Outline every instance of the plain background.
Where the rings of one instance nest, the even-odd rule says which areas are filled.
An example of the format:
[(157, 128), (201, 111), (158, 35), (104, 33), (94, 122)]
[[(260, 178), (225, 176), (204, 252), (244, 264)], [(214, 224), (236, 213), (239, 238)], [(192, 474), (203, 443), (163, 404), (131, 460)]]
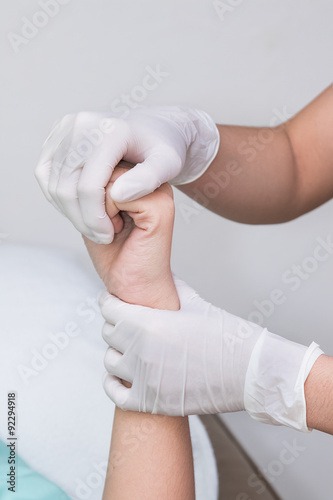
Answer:
[[(26, 43), (22, 43), (16, 54), (8, 38), (9, 33), (20, 35), (24, 24), (42, 10), (39, 1), (3, 0), (1, 7), (1, 121), (0, 240), (71, 249), (91, 268), (80, 238), (71, 225), (45, 201), (33, 175), (42, 144), (55, 120), (66, 113), (87, 110), (108, 111), (115, 100), (137, 91), (147, 73), (147, 66), (160, 69), (168, 74), (145, 98), (141, 104), (181, 104), (205, 109), (219, 123), (269, 126), (273, 117), (285, 113), (293, 115), (332, 82), (333, 6), (331, 0), (271, 0), (223, 1), (225, 14), (219, 16), (212, 2), (202, 0), (157, 2), (143, 1), (70, 0)], [(177, 214), (174, 237), (173, 269), (207, 299), (235, 314), (246, 317), (256, 309), (254, 301), (263, 302), (276, 287), (283, 291), (286, 300), (267, 314), (264, 323), (270, 330), (307, 345), (315, 339), (327, 353), (333, 354), (333, 316), (332, 299), (333, 254), (310, 273), (295, 292), (282, 279), (282, 275), (296, 263), (309, 268), (317, 238), (333, 237), (333, 202), (328, 203), (309, 214), (287, 224), (272, 226), (246, 226), (223, 219), (202, 209), (186, 220), (180, 207), (185, 205), (193, 206), (184, 195), (176, 192)], [(331, 471), (333, 456), (332, 437), (315, 432), (305, 435), (286, 429), (259, 425), (243, 413), (224, 417), (230, 427), (284, 499), (330, 500), (333, 486)], [(281, 452), (286, 446), (296, 444), (305, 448), (295, 452), (295, 459), (289, 464), (281, 463)], [(236, 500), (251, 500), (240, 493)]]

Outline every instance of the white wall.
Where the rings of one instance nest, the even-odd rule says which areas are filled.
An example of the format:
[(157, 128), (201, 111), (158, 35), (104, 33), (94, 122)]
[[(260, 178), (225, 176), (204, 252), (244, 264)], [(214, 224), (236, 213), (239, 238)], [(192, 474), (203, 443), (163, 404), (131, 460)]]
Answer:
[[(108, 110), (114, 101), (124, 93), (134, 92), (150, 68), (158, 67), (168, 74), (147, 96), (143, 104), (176, 103), (204, 108), (219, 123), (268, 125), (277, 112), (294, 114), (332, 81), (333, 5), (330, 0), (270, 0), (225, 1), (229, 9), (221, 20), (211, 1), (202, 0), (157, 2), (152, 0), (138, 1), (70, 0), (26, 43), (18, 44), (16, 53), (8, 38), (8, 33), (20, 34), (25, 18), (44, 21), (36, 15), (42, 1), (2, 0), (0, 17), (2, 74), (1, 83), (1, 125), (0, 238), (11, 241), (71, 248), (86, 259), (80, 238), (71, 227), (44, 199), (33, 176), (41, 145), (55, 119), (68, 112), (83, 110)], [(328, 353), (333, 353), (332, 327), (333, 323), (332, 290), (333, 260), (332, 255), (294, 291), (281, 280), (282, 274), (311, 255), (318, 237), (333, 236), (332, 221), (333, 202), (296, 221), (279, 226), (249, 227), (228, 221), (202, 210), (187, 223), (178, 208), (174, 239), (173, 269), (208, 299), (232, 312), (246, 317), (254, 308), (253, 301), (266, 299), (274, 288), (281, 288), (287, 298), (264, 322), (271, 330), (307, 344), (315, 338)], [(277, 460), (285, 439), (302, 443), (306, 449), (275, 478), (274, 485), (285, 499), (328, 500), (333, 486), (328, 464), (333, 458), (331, 438), (317, 433), (304, 436), (288, 430), (261, 426), (241, 414), (226, 417), (229, 424), (261, 467), (267, 469), (273, 460)], [(182, 194), (176, 193), (177, 203), (189, 203)]]

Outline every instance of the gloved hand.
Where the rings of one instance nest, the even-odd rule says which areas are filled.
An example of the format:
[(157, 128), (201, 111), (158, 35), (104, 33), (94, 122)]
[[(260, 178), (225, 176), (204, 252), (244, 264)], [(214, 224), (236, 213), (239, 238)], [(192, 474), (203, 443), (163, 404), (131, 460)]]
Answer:
[[(180, 416), (192, 414), (209, 414), (247, 410), (253, 418), (268, 423), (288, 426), (307, 432), (304, 392), (304, 383), (311, 368), (322, 351), (314, 343), (308, 348), (275, 335), (257, 325), (237, 317), (206, 302), (192, 289), (182, 281), (174, 278), (181, 305), (180, 311), (165, 311), (128, 304), (105, 292), (101, 295), (100, 302), (101, 311), (106, 321), (103, 330), (103, 337), (110, 346), (105, 357), (105, 365), (108, 372), (104, 382), (105, 391), (118, 407), (123, 409)], [(124, 387), (121, 380), (133, 383), (131, 388)]]
[(83, 113), (67, 115), (55, 125), (43, 146), (42, 153), (35, 174), (40, 185), (47, 199), (74, 224), (76, 228), (88, 238), (97, 243), (109, 244), (113, 238), (113, 226), (105, 211), (105, 187), (109, 181), (114, 168), (122, 158), (136, 166), (114, 183), (111, 193), (112, 199), (119, 203), (134, 200), (152, 192), (163, 183), (170, 181), (175, 185), (192, 182), (203, 174), (215, 157), (219, 144), (219, 133), (213, 121), (205, 112), (192, 109), (173, 106), (175, 107), (139, 108), (131, 111), (125, 120), (106, 113)]

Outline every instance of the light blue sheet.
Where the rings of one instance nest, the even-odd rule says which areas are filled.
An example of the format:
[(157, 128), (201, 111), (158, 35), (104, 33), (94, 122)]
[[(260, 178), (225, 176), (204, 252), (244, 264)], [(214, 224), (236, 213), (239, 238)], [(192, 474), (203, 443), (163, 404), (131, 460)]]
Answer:
[(0, 496), (1, 500), (70, 500), (70, 498), (56, 485), (48, 480), (37, 472), (32, 469), (16, 454), (16, 484), (15, 493), (8, 490), (9, 484), (7, 483), (10, 464), (8, 464), (8, 449), (6, 445), (7, 444), (0, 440)]

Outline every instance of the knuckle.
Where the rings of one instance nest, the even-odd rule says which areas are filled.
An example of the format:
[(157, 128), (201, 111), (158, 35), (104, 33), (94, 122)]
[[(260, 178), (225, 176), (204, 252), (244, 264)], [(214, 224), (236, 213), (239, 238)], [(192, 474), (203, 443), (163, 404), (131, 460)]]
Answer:
[(103, 385), (104, 390), (108, 397), (116, 404), (116, 402), (114, 398), (114, 396), (110, 390), (108, 385), (107, 380), (106, 380)]
[(129, 124), (128, 123), (125, 119), (116, 117), (109, 118), (111, 123), (111, 120), (114, 126), (114, 130), (120, 130), (124, 132), (129, 132), (130, 128)]
[(175, 150), (171, 150), (170, 155), (170, 160), (177, 169), (181, 169), (183, 161), (182, 160), (178, 153)]
[(57, 134), (58, 136), (59, 137), (63, 137), (62, 136), (64, 132), (67, 128), (69, 123), (70, 123), (72, 127), (76, 122), (78, 114), (74, 113), (67, 113), (59, 120), (54, 123), (52, 128), (51, 135)]
[(99, 309), (101, 309), (103, 304), (106, 299), (106, 290), (104, 290), (99, 294), (98, 299), (98, 303)]
[(126, 409), (125, 408), (123, 398), (120, 397), (119, 393), (115, 393), (111, 398), (115, 405), (122, 410)]
[(107, 372), (112, 374), (112, 365), (107, 357), (105, 357), (104, 360), (104, 366), (107, 371)]
[(44, 169), (42, 165), (40, 164), (38, 165), (37, 165), (34, 171), (35, 178), (40, 182), (44, 175)]
[(90, 196), (93, 191), (93, 189), (87, 183), (83, 182), (79, 182), (77, 188), (77, 192), (79, 197), (86, 197)]
[(75, 196), (74, 196), (66, 186), (58, 186), (56, 190), (56, 194), (59, 200), (64, 201), (64, 202), (73, 200)]
[(110, 328), (111, 325), (109, 323), (105, 322), (103, 327), (102, 330), (102, 335), (103, 339), (107, 342), (109, 341), (110, 333), (111, 333)]
[(109, 350), (108, 350), (105, 355), (104, 360), (104, 365), (107, 371), (110, 373), (112, 369), (115, 365), (114, 358), (110, 352)]
[(62, 123), (66, 120), (72, 119), (76, 116), (78, 116), (74, 113), (66, 113), (59, 121), (54, 124), (57, 125), (58, 123)]
[(134, 319), (130, 320), (124, 320), (119, 324), (120, 328), (122, 328), (124, 332), (130, 332), (132, 338), (137, 338), (135, 339), (140, 340), (143, 338), (147, 335), (147, 326), (143, 324), (142, 323), (139, 319)]
[(139, 329), (139, 335), (141, 343), (142, 346), (146, 346), (152, 344), (156, 335), (154, 330), (150, 325), (143, 328)]
[(77, 123), (81, 123), (86, 121), (91, 117), (91, 113), (85, 111), (81, 111), (76, 114), (69, 114), (68, 117), (74, 118)]
[(115, 391), (114, 398), (115, 404), (121, 408), (123, 410), (127, 409), (126, 408), (126, 397), (125, 397), (123, 392), (119, 390), (119, 387), (118, 390)]
[(52, 185), (48, 185), (48, 192), (51, 198), (55, 201), (57, 199), (57, 195), (56, 190)]
[(111, 298), (107, 297), (106, 297), (103, 302), (104, 303), (100, 304), (100, 310), (102, 315), (105, 320), (106, 323), (113, 323), (109, 320), (113, 318), (112, 317), (110, 312), (110, 308)]
[(107, 299), (104, 299), (103, 302), (100, 303), (99, 306), (102, 317), (107, 321), (106, 313), (107, 309)]

